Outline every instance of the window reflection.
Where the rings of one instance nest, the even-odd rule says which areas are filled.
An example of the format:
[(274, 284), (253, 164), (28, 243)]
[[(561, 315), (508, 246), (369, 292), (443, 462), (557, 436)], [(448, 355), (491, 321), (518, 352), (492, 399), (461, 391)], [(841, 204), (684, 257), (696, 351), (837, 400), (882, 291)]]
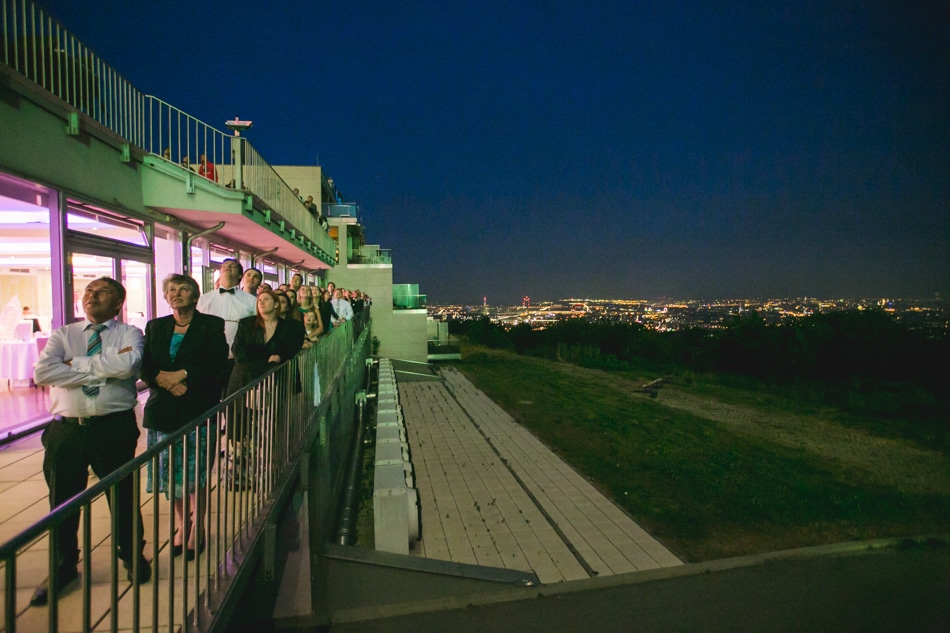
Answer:
[(67, 215), (67, 227), (72, 231), (141, 246), (150, 246), (142, 223), (119, 217), (99, 209), (70, 200)]

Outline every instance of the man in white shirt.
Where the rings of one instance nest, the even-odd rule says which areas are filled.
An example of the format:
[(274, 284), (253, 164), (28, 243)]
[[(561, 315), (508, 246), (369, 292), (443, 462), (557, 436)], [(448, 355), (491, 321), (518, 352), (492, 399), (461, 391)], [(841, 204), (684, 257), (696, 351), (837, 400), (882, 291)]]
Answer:
[[(220, 377), (223, 396), (235, 363), (232, 348), (240, 320), (256, 314), (257, 297), (246, 292), (237, 287), (243, 277), (243, 267), (237, 260), (229, 258), (223, 261), (220, 270), (218, 288), (204, 294), (199, 298), (196, 308), (198, 312), (217, 316), (225, 320), (225, 335), (229, 350), (229, 357)], [(228, 457), (229, 483), (232, 488), (244, 485), (239, 472), (236, 471), (234, 463), (236, 457), (233, 450)], [(235, 442), (229, 437), (229, 443), (239, 445), (241, 442)], [(221, 415), (226, 428), (228, 424)]]
[[(256, 311), (256, 297), (238, 288), (243, 274), (243, 267), (238, 261), (229, 258), (222, 262), (219, 278), (219, 287), (202, 295), (199, 299), (196, 308), (200, 313), (215, 315), (225, 320), (225, 335), (230, 349), (237, 331), (240, 319), (254, 315)], [(233, 353), (229, 356), (233, 360)]]
[[(134, 458), (139, 432), (134, 411), (137, 401), (136, 383), (142, 360), (144, 337), (141, 329), (116, 321), (126, 297), (125, 288), (112, 278), (102, 277), (88, 284), (81, 299), (86, 320), (62, 326), (54, 331), (35, 365), (35, 384), (50, 387), (50, 411), (55, 417), (43, 433), (42, 442), (45, 448), (44, 473), (50, 491), (49, 500), (51, 510), (86, 489), (90, 465), (98, 478), (102, 479)], [(116, 513), (118, 557), (122, 560), (130, 582), (145, 583), (152, 577), (150, 563), (142, 555), (145, 543), (141, 512), (133, 505), (131, 476), (117, 484), (116, 503), (111, 512)], [(31, 597), (31, 606), (47, 605), (52, 585), (60, 592), (77, 577), (79, 512), (61, 523), (56, 542), (55, 565), (48, 578)], [(136, 533), (139, 542), (132, 544)]]
[(335, 288), (331, 304), (339, 318), (335, 325), (339, 325), (352, 319), (354, 315), (351, 304), (342, 295), (342, 288)]

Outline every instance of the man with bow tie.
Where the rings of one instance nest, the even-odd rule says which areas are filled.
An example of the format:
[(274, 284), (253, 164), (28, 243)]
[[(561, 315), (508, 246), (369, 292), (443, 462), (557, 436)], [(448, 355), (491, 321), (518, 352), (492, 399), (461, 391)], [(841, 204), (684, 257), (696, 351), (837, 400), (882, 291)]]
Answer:
[[(256, 297), (243, 291), (238, 287), (243, 275), (243, 266), (233, 258), (223, 260), (220, 271), (218, 288), (204, 294), (199, 298), (196, 309), (201, 313), (217, 316), (225, 320), (225, 334), (230, 351), (238, 328), (238, 323), (241, 319), (256, 314)], [(230, 377), (230, 370), (233, 365), (233, 353), (229, 353), (229, 364), (226, 375)]]
[[(219, 275), (217, 288), (201, 295), (196, 306), (197, 312), (217, 316), (225, 320), (225, 335), (229, 351), (229, 355), (220, 377), (223, 396), (235, 363), (232, 347), (238, 328), (238, 323), (241, 319), (257, 314), (257, 297), (241, 290), (238, 286), (243, 276), (243, 266), (234, 258), (223, 259)], [(240, 472), (243, 468), (240, 443), (231, 437), (234, 429), (228, 429), (230, 449), (228, 458), (230, 463), (228, 467), (230, 485), (240, 487), (251, 480), (249, 474)], [(226, 430), (232, 422), (222, 417)], [(233, 463), (236, 458), (238, 462), (237, 467)]]

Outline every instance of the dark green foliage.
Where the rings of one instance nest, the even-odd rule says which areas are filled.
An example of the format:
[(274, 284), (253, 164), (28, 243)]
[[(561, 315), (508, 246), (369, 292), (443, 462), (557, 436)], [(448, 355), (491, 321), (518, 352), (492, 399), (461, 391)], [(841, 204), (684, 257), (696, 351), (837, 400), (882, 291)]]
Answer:
[(771, 326), (754, 311), (736, 318), (722, 330), (695, 328), (671, 332), (658, 332), (641, 326), (580, 319), (563, 320), (541, 331), (522, 324), (508, 331), (486, 319), (451, 325), (454, 332), (467, 336), (470, 341), (498, 349), (512, 349), (521, 354), (588, 367), (620, 371), (635, 369), (664, 374), (688, 372), (714, 373), (781, 387), (803, 386), (829, 404), (865, 415), (918, 420), (924, 428), (920, 436), (932, 436), (939, 445), (950, 445), (950, 390), (946, 389), (950, 341), (927, 339), (909, 330), (881, 310), (821, 313)]

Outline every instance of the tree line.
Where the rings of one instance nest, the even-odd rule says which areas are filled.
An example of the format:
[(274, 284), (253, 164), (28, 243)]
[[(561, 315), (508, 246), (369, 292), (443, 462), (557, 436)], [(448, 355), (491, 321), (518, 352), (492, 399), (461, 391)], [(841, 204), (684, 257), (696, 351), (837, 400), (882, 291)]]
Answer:
[(910, 330), (882, 310), (823, 312), (775, 325), (768, 324), (756, 311), (733, 318), (721, 329), (694, 328), (660, 333), (637, 324), (620, 324), (604, 320), (571, 319), (558, 322), (540, 331), (525, 323), (508, 329), (485, 319), (450, 322), (450, 331), (478, 344), (551, 360), (608, 370), (711, 373), (749, 378), (766, 384), (808, 386), (836, 404), (858, 412), (887, 417), (896, 414), (933, 418), (947, 423), (950, 398), (946, 395), (947, 365), (950, 349), (947, 338), (930, 339)]

